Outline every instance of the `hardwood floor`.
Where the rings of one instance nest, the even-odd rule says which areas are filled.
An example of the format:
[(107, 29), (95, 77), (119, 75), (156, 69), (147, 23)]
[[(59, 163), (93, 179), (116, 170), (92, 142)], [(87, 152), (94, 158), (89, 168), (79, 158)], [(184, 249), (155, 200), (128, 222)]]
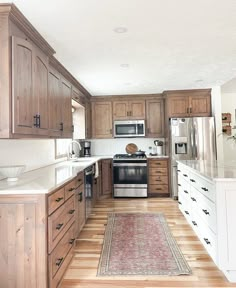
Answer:
[[(132, 288), (141, 287), (145, 288), (166, 287), (236, 287), (236, 283), (229, 283), (221, 271), (216, 266), (197, 237), (194, 232), (178, 209), (177, 202), (169, 198), (151, 198), (147, 199), (111, 199), (99, 201), (94, 208), (92, 213), (80, 234), (76, 242), (75, 255), (64, 277), (61, 288), (73, 288), (77, 287), (88, 288), (118, 288), (123, 287)], [(113, 276), (106, 277), (104, 276), (96, 277), (98, 263), (102, 246), (105, 227), (108, 212), (160, 212), (164, 213), (170, 228), (176, 240), (192, 270), (192, 275), (184, 276)]]

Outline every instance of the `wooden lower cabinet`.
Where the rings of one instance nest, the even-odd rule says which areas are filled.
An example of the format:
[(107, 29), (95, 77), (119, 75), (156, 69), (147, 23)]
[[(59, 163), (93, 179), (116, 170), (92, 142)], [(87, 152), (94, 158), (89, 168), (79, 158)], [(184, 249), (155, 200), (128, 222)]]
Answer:
[(97, 180), (98, 184), (97, 185), (97, 199), (101, 199), (108, 198), (112, 196), (112, 159), (102, 159), (104, 160), (100, 160), (98, 165), (99, 169), (99, 176)]
[(169, 186), (168, 165), (168, 159), (148, 159), (148, 195), (150, 196), (163, 197), (167, 197), (170, 195), (169, 190)]
[(73, 256), (75, 238), (77, 237), (85, 222), (84, 174), (83, 172), (63, 186), (49, 194), (4, 195), (0, 195), (0, 278), (1, 280), (0, 287), (9, 288), (19, 288), (23, 287), (42, 288), (54, 288), (59, 287), (63, 276)]
[(77, 184), (75, 192), (75, 208), (76, 212), (75, 219), (75, 237), (77, 237), (82, 229), (85, 223), (86, 217), (86, 209), (84, 181), (84, 172), (80, 172), (76, 179)]
[(0, 195), (0, 278), (0, 287), (8, 288), (35, 287), (35, 288), (48, 287), (47, 270), (47, 227), (45, 222), (46, 206), (45, 195)]

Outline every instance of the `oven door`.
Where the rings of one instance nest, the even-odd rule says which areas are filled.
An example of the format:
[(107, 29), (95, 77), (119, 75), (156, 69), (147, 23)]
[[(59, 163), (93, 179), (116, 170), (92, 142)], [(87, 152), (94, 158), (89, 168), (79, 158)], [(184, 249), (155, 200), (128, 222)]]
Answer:
[(113, 163), (113, 173), (114, 193), (114, 197), (147, 197), (147, 164), (145, 163), (122, 163), (118, 162), (120, 163)]

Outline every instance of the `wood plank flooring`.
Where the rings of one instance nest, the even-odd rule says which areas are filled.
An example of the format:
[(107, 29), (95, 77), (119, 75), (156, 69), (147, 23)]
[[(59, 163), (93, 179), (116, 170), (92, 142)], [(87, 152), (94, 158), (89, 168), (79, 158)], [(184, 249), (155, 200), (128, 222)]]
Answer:
[[(77, 287), (86, 288), (120, 288), (122, 287), (129, 288), (180, 287), (236, 287), (236, 283), (229, 283), (221, 271), (216, 266), (204, 248), (178, 208), (177, 202), (169, 198), (150, 198), (146, 199), (110, 199), (98, 201), (92, 212), (79, 237), (76, 242), (75, 255), (64, 277), (61, 288), (73, 288)], [(170, 228), (179, 246), (192, 270), (192, 275), (184, 276), (105, 276), (96, 277), (96, 275), (101, 251), (108, 212), (160, 212), (164, 213)]]

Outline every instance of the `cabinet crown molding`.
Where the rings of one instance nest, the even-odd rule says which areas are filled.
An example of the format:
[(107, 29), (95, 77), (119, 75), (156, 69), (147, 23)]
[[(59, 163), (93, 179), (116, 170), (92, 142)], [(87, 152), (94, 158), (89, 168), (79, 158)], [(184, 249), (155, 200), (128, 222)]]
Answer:
[(3, 15), (8, 16), (10, 20), (18, 26), (26, 35), (28, 37), (39, 47), (48, 55), (52, 55), (56, 52), (55, 51), (49, 44), (40, 34), (27, 19), (13, 3), (11, 4), (0, 4), (0, 16)]

